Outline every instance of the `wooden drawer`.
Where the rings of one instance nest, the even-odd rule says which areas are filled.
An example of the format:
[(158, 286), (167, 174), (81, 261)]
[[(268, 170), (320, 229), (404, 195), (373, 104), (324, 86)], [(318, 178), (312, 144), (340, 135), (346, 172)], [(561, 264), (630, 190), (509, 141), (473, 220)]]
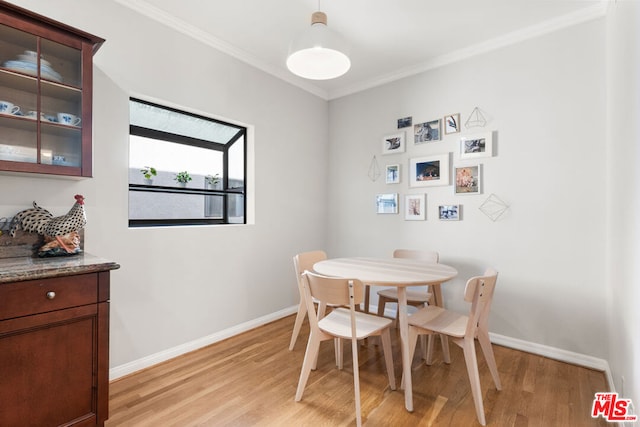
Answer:
[(98, 297), (98, 285), (97, 274), (92, 273), (82, 275), (61, 277), (2, 284), (0, 284), (0, 320), (24, 316), (78, 306), (97, 303)]

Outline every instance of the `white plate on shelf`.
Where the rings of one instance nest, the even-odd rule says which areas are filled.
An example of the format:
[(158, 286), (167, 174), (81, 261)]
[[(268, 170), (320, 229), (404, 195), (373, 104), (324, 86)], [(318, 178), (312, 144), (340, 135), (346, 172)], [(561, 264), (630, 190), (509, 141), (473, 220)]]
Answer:
[[(35, 64), (37, 60), (33, 57), (28, 55), (18, 55), (19, 60), (21, 61)], [(51, 67), (51, 63), (41, 58), (40, 63), (45, 66), (50, 67)]]
[[(22, 61), (10, 60), (11, 61), (6, 61), (3, 65), (5, 68), (33, 76), (37, 76), (37, 64), (29, 62)], [(61, 75), (49, 67), (41, 65), (41, 77), (50, 80), (58, 82), (62, 82)]]

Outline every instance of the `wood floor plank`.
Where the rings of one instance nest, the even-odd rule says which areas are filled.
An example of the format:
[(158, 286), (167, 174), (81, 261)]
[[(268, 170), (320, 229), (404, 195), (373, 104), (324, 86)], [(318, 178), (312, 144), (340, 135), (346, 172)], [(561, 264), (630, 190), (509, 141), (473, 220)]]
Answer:
[[(344, 370), (336, 369), (332, 342), (325, 342), (321, 347), (317, 371), (312, 371), (301, 402), (294, 400), (308, 333), (305, 325), (293, 351), (287, 350), (295, 316), (283, 319), (114, 381), (110, 388), (110, 417), (106, 427), (209, 426), (355, 426), (355, 410), (350, 346), (344, 345)], [(552, 426), (607, 426), (606, 421), (589, 417), (595, 392), (607, 391), (604, 373), (511, 349), (493, 345), (503, 391), (496, 390), (482, 354), (477, 352), (487, 426), (543, 427)], [(418, 351), (413, 361), (414, 412), (405, 411), (403, 391), (389, 389), (383, 355), (378, 339), (369, 339), (359, 347), (363, 423), (367, 426), (478, 426), (462, 350), (451, 345), (451, 364), (443, 364), (441, 349), (437, 345), (433, 365), (425, 365)], [(399, 385), (402, 370), (397, 331), (392, 333), (395, 375)]]

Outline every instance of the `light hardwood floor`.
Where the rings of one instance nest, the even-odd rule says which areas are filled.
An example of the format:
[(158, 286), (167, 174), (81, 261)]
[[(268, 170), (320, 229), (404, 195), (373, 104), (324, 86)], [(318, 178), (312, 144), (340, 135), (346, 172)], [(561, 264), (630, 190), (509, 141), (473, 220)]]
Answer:
[[(307, 321), (293, 351), (287, 350), (295, 316), (283, 319), (112, 382), (110, 388), (110, 418), (106, 426), (355, 426), (352, 369), (350, 347), (345, 344), (344, 371), (336, 370), (332, 342), (322, 343), (317, 371), (312, 371), (301, 402), (293, 402), (308, 335)], [(480, 351), (478, 356), (487, 422), (487, 426), (563, 426), (608, 426), (602, 418), (592, 420), (590, 413), (595, 392), (607, 391), (604, 373), (495, 345), (494, 350), (503, 387), (502, 391), (496, 391)], [(440, 346), (435, 346), (434, 363), (431, 367), (421, 363), (419, 351), (413, 360), (414, 413), (405, 411), (403, 392), (389, 390), (382, 352), (377, 339), (370, 339), (359, 347), (363, 421), (365, 426), (478, 426), (461, 349), (451, 344), (451, 365), (442, 363)], [(393, 332), (395, 374), (399, 382), (401, 373), (398, 334)]]

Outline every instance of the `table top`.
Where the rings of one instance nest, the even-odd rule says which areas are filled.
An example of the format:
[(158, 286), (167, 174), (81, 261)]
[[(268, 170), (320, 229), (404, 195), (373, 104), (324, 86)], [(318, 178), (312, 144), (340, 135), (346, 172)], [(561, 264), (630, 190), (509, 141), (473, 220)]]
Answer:
[(423, 260), (400, 258), (377, 258), (356, 257), (352, 258), (340, 258), (324, 260), (314, 264), (313, 269), (319, 274), (349, 278), (356, 278), (367, 284), (402, 287), (440, 283), (449, 280), (457, 275), (457, 270), (450, 266), (438, 263), (428, 263)]

